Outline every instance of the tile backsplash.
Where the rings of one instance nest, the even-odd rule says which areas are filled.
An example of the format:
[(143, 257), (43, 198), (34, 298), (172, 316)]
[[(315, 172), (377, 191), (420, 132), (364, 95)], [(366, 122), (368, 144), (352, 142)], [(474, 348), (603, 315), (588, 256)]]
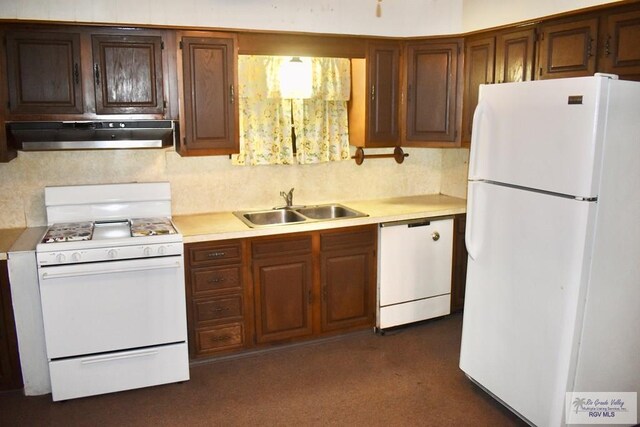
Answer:
[[(359, 167), (352, 160), (348, 161), (310, 165), (276, 166), (232, 166), (228, 156), (196, 157), (182, 158), (174, 150), (131, 150), (44, 152), (19, 152), (18, 158), (6, 164), (0, 164), (0, 228), (46, 225), (44, 205), (44, 186), (130, 182), (169, 181), (172, 185), (173, 215), (272, 207), (283, 203), (278, 193), (294, 187), (294, 203), (307, 204), (349, 200), (360, 200), (444, 192), (462, 198), (466, 192), (466, 165), (468, 161), (468, 150), (422, 149), (405, 149), (410, 154), (403, 164), (398, 165), (391, 159), (368, 159)], [(367, 153), (386, 153), (391, 149), (366, 149)]]

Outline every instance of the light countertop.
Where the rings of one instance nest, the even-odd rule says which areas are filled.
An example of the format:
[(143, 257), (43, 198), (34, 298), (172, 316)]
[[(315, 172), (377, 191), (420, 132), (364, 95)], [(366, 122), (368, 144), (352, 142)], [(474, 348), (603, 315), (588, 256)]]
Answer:
[(7, 253), (9, 250), (19, 237), (25, 230), (25, 228), (13, 228), (9, 229), (0, 229), (0, 260), (7, 260)]
[(292, 233), (369, 224), (415, 219), (419, 218), (447, 216), (466, 212), (466, 200), (438, 194), (414, 196), (358, 201), (337, 201), (339, 203), (369, 215), (365, 217), (315, 222), (258, 228), (251, 228), (241, 221), (230, 212), (220, 212), (174, 216), (173, 221), (183, 235), (185, 243), (251, 237), (287, 233)]

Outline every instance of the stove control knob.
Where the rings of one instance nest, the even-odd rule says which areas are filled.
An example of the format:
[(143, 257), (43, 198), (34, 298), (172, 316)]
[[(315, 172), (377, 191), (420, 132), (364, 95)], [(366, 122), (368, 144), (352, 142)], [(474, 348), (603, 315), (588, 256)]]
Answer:
[(81, 254), (77, 252), (75, 253), (73, 253), (71, 257), (72, 261), (76, 262), (80, 261), (81, 257)]
[(61, 253), (56, 256), (56, 260), (58, 263), (62, 263), (65, 262), (66, 258), (66, 256), (65, 255)]
[(117, 251), (114, 249), (112, 249), (107, 252), (108, 257), (114, 259), (112, 258), (116, 258), (117, 254)]
[(158, 253), (159, 255), (163, 255), (166, 254), (166, 247), (164, 246), (160, 246), (158, 249)]
[(145, 247), (143, 250), (144, 257), (145, 256), (150, 256), (152, 253), (152, 249), (149, 247)]

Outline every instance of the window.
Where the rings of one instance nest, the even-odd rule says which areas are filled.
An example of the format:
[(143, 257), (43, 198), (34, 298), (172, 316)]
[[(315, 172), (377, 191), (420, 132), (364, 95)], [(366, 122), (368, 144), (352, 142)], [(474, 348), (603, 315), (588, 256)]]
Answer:
[[(349, 151), (347, 102), (350, 96), (350, 60), (340, 58), (299, 58), (268, 56), (254, 56), (240, 55), (238, 63), (239, 77), (240, 154), (232, 156), (233, 163), (239, 165), (288, 164), (298, 163), (305, 164), (344, 160), (350, 157)], [(306, 73), (302, 70), (290, 72), (291, 68), (307, 69)], [(298, 83), (292, 87), (294, 80)]]

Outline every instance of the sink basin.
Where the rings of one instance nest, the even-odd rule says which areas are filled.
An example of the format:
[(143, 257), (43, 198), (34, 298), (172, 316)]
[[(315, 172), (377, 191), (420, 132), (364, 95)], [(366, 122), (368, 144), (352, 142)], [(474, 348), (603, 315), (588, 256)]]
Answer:
[(310, 206), (301, 208), (295, 210), (306, 217), (318, 220), (326, 220), (342, 218), (357, 217), (365, 216), (364, 214), (339, 204), (329, 204), (325, 205)]
[(278, 226), (290, 224), (303, 223), (351, 218), (363, 217), (368, 215), (339, 204), (326, 204), (324, 205), (307, 206), (295, 208), (277, 208), (269, 210), (253, 211), (241, 211), (233, 212), (233, 214), (250, 227), (263, 227)]
[(261, 226), (276, 225), (280, 225), (305, 221), (305, 217), (292, 210), (286, 209), (274, 209), (262, 211), (241, 213), (240, 213), (239, 218), (245, 222), (249, 221), (250, 226), (256, 225)]

